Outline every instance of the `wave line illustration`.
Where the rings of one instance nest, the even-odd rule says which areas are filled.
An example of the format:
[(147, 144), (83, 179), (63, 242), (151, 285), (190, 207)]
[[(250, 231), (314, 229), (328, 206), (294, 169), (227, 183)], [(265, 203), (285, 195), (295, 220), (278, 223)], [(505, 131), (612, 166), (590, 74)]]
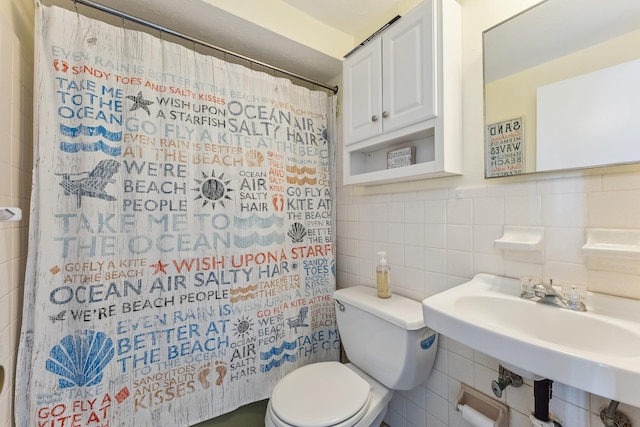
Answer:
[(275, 367), (279, 367), (285, 362), (294, 362), (297, 360), (297, 356), (293, 355), (285, 354), (284, 355), (281, 359), (274, 359), (270, 362), (265, 365), (260, 365), (260, 369), (262, 373), (266, 373), (268, 372)]
[(245, 301), (247, 300), (256, 298), (256, 294), (252, 293), (252, 294), (243, 295), (233, 296), (230, 297), (230, 302), (232, 303), (236, 303), (241, 301)]
[(251, 216), (246, 218), (234, 217), (234, 224), (236, 228), (241, 229), (249, 229), (256, 226), (262, 229), (268, 229), (274, 226), (283, 226), (284, 222), (284, 217), (273, 214), (269, 217), (263, 218), (254, 213)]
[(300, 175), (306, 174), (311, 175), (315, 174), (316, 172), (316, 168), (307, 167), (307, 166), (298, 167), (295, 165), (290, 165), (286, 167), (286, 171), (290, 173), (294, 173)]
[(277, 347), (273, 347), (267, 352), (260, 352), (260, 360), (267, 360), (274, 356), (278, 356), (286, 350), (290, 350), (289, 351), (293, 350), (297, 348), (297, 344), (295, 340), (290, 342), (284, 341), (281, 346)]
[(291, 176), (287, 176), (286, 179), (287, 183), (290, 184), (304, 185), (305, 184), (314, 185), (317, 183), (317, 179), (304, 176), (302, 177)]
[(240, 293), (244, 293), (256, 291), (258, 289), (258, 285), (254, 285), (250, 285), (245, 288), (241, 287), (235, 288), (230, 288), (229, 290), (231, 295), (235, 295)]
[(234, 245), (238, 248), (244, 249), (256, 245), (265, 247), (271, 245), (275, 242), (281, 245), (285, 240), (285, 234), (274, 231), (271, 233), (264, 236), (261, 235), (256, 232), (251, 233), (249, 236), (239, 236), (234, 234)]
[(107, 144), (104, 141), (100, 140), (92, 143), (78, 142), (80, 143), (73, 143), (62, 141), (60, 143), (60, 150), (69, 153), (77, 153), (81, 151), (88, 152), (94, 152), (101, 151), (108, 155), (112, 156), (117, 157), (121, 156), (122, 151), (122, 147), (113, 147)]
[(112, 132), (108, 130), (102, 125), (98, 126), (87, 126), (81, 125), (74, 127), (66, 126), (60, 123), (60, 133), (65, 136), (75, 138), (81, 135), (86, 136), (95, 136), (99, 135), (110, 141), (116, 142), (120, 142), (122, 139), (122, 132)]

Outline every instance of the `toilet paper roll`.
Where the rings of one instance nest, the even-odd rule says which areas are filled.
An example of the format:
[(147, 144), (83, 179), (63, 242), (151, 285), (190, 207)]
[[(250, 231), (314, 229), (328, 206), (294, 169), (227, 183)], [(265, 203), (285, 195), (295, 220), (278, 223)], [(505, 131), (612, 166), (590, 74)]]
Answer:
[(458, 405), (458, 409), (462, 412), (462, 418), (475, 427), (495, 427), (495, 421), (492, 419), (479, 412), (473, 408), (465, 404), (463, 405)]

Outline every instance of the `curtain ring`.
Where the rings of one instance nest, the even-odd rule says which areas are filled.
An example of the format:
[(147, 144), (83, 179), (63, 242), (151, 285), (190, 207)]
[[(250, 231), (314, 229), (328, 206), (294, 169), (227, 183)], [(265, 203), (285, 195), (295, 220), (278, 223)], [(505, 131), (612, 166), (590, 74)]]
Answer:
[(79, 12), (77, 2), (77, 0), (73, 0), (74, 4), (74, 6), (76, 13), (79, 19)]

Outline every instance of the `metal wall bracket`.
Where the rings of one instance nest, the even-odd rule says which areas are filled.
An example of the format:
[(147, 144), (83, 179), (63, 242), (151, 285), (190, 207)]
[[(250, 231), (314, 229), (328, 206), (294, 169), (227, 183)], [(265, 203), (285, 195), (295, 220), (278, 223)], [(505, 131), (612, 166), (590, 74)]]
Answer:
[(0, 207), (0, 222), (19, 222), (22, 218), (22, 209), (15, 207)]

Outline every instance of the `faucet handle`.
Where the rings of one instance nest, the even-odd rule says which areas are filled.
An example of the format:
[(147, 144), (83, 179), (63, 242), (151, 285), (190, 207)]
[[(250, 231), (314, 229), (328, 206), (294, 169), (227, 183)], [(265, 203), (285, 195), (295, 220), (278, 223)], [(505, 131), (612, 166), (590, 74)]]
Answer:
[(521, 296), (523, 298), (533, 298), (535, 295), (535, 287), (540, 284), (540, 280), (538, 277), (530, 276), (525, 276), (521, 277), (520, 276)]
[(573, 306), (576, 306), (583, 302), (586, 295), (587, 289), (586, 285), (571, 283), (564, 283), (561, 287), (563, 297)]

